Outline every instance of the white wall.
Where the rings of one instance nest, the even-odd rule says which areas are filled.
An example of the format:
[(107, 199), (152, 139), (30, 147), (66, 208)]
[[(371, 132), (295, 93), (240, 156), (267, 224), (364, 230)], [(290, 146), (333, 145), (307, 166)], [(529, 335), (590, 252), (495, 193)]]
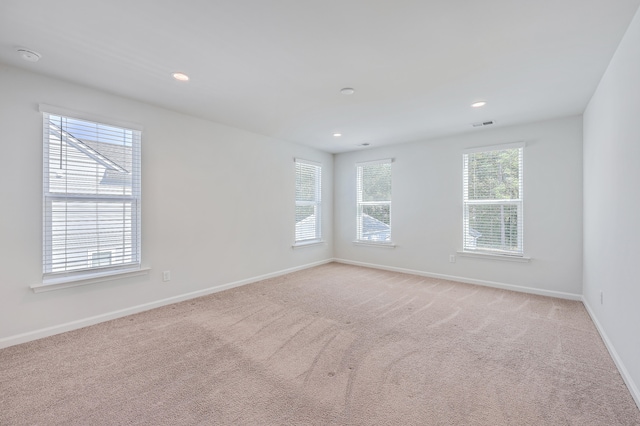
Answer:
[[(570, 117), (515, 127), (478, 130), (464, 135), (415, 143), (396, 145), (336, 155), (334, 163), (335, 173), (334, 250), (336, 258), (391, 267), (400, 268), (535, 289), (548, 294), (558, 292), (580, 297), (582, 277), (582, 117)], [(465, 148), (525, 141), (524, 162), (524, 253), (532, 259), (528, 264), (457, 256), (457, 263), (449, 263), (449, 256), (462, 248), (462, 153)], [(356, 234), (355, 204), (355, 162), (394, 157), (392, 173), (392, 239), (398, 246), (394, 249), (363, 247), (352, 244)]]
[[(639, 264), (640, 256), (640, 143), (640, 12), (636, 14), (584, 114), (584, 298), (597, 322), (608, 339), (627, 382), (640, 406), (640, 280)], [(599, 301), (603, 291), (603, 304)]]
[[(14, 344), (16, 335), (129, 308), (212, 287), (326, 260), (332, 258), (332, 155), (306, 147), (272, 139), (75, 85), (7, 67), (0, 67), (0, 143), (2, 163), (0, 169), (0, 343)], [(143, 221), (143, 265), (153, 268), (147, 276), (123, 279), (68, 289), (35, 294), (28, 287), (41, 282), (42, 224), (42, 117), (38, 110), (39, 102), (144, 126), (142, 147)], [(323, 227), (327, 244), (292, 250), (294, 234), (294, 162), (296, 156), (323, 163)], [(167, 284), (161, 281), (162, 270), (170, 270), (172, 279)]]

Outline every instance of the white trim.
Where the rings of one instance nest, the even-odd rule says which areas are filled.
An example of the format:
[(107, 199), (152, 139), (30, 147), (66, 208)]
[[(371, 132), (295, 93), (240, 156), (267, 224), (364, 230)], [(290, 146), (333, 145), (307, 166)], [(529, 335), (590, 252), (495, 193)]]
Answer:
[(315, 166), (322, 167), (322, 164), (323, 163), (310, 160), (303, 159), (298, 157), (294, 157), (294, 162), (304, 163), (310, 165)]
[(640, 408), (640, 391), (625, 366), (622, 360), (615, 349), (611, 341), (608, 337), (602, 326), (598, 320), (594, 312), (587, 301), (587, 300), (583, 295), (582, 301), (588, 314), (593, 322), (617, 368), (632, 396), (639, 410)]
[(38, 107), (39, 112), (79, 119), (96, 122), (107, 125), (125, 128), (128, 130), (143, 131), (143, 126), (139, 124), (122, 120), (112, 119), (112, 118), (80, 111), (50, 105), (42, 103), (40, 103)]
[(0, 349), (50, 336), (100, 323), (114, 319), (160, 307), (214, 293), (271, 278), (302, 270), (332, 262), (333, 258), (290, 268), (246, 279), (219, 285), (196, 291), (122, 309), (86, 318), (40, 329), (2, 338), (0, 338)]
[(150, 271), (151, 267), (141, 267), (143, 268), (127, 269), (111, 270), (103, 272), (96, 272), (73, 276), (65, 276), (61, 277), (44, 279), (42, 283), (36, 284), (30, 286), (34, 293), (38, 293), (86, 285), (136, 276), (145, 275)]
[(292, 248), (300, 248), (313, 246), (320, 245), (324, 245), (326, 241), (322, 240), (309, 240), (305, 241), (303, 240), (292, 244)]
[(578, 301), (582, 301), (582, 295), (578, 294), (539, 289), (497, 282), (474, 279), (463, 277), (432, 273), (428, 272), (380, 265), (342, 259), (334, 258), (335, 262), (384, 270), (415, 275), (428, 277), (479, 285), (487, 287), (497, 288), (519, 292), (558, 298)]
[(357, 240), (353, 241), (354, 246), (355, 245), (373, 247), (379, 247), (392, 249), (396, 247), (395, 243), (389, 242), (373, 242), (361, 240)]
[(370, 161), (360, 162), (355, 163), (355, 166), (358, 167), (370, 165), (385, 164), (394, 162), (394, 158), (388, 158), (386, 159), (374, 160)]
[(473, 258), (494, 260), (516, 262), (527, 263), (531, 261), (530, 257), (518, 255), (497, 254), (482, 252), (460, 251), (456, 251), (457, 254), (463, 257), (468, 257)]
[(513, 143), (509, 143), (496, 145), (468, 148), (463, 150), (463, 154), (467, 154), (480, 152), (493, 151), (497, 151), (510, 149), (517, 148), (524, 148), (526, 144), (525, 142), (515, 142)]

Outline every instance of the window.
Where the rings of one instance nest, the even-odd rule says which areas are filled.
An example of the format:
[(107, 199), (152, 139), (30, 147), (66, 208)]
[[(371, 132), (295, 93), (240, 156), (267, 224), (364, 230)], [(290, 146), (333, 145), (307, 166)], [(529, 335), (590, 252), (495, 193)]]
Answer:
[(511, 144), (465, 151), (463, 155), (463, 226), (464, 250), (498, 254), (523, 256), (523, 144)]
[(90, 252), (90, 267), (108, 266), (112, 265), (111, 264), (111, 251), (103, 251), (101, 252)]
[(321, 240), (321, 165), (305, 160), (295, 159), (296, 204), (295, 211), (295, 243), (307, 243)]
[(392, 159), (356, 164), (357, 174), (357, 241), (379, 243), (391, 243), (391, 170)]
[(43, 112), (43, 207), (43, 265), (44, 281), (99, 272), (126, 270), (140, 268), (141, 238), (140, 225), (141, 209), (140, 150), (141, 131), (83, 120), (49, 112)]

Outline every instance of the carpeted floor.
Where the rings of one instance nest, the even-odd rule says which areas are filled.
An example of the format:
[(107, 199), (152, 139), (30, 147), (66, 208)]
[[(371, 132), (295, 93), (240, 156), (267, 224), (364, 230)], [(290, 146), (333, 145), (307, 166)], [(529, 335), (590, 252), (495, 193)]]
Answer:
[(631, 425), (640, 425), (640, 413), (581, 303), (333, 263), (17, 346), (0, 350), (0, 425), (199, 425)]

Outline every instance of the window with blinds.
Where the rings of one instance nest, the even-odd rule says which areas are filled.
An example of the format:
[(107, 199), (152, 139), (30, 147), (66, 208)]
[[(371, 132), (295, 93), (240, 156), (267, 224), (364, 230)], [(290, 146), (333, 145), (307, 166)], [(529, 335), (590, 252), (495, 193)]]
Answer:
[(391, 243), (391, 171), (392, 159), (386, 159), (377, 161), (356, 164), (357, 184), (357, 241), (376, 243)]
[(320, 241), (322, 237), (321, 232), (321, 164), (299, 159), (295, 159), (295, 181), (296, 185), (295, 202), (295, 243), (304, 243)]
[(112, 270), (140, 268), (141, 247), (141, 184), (140, 159), (141, 131), (134, 130), (43, 112), (43, 207), (43, 264), (44, 280)]
[(523, 256), (523, 154), (524, 144), (505, 145), (468, 150), (463, 155), (463, 226), (464, 250), (497, 254)]

